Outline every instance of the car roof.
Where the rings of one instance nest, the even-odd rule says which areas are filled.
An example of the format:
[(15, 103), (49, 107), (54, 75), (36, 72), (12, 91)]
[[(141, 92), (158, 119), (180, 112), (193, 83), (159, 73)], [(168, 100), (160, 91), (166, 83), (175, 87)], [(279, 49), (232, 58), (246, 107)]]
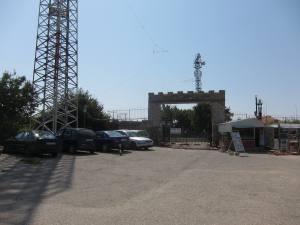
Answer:
[(60, 130), (74, 130), (78, 131), (83, 130), (89, 130), (94, 131), (92, 129), (86, 128), (76, 128), (66, 127), (68, 128), (64, 128)]
[(19, 133), (26, 132), (30, 132), (34, 133), (35, 132), (39, 132), (43, 131), (44, 132), (48, 132), (54, 134), (50, 131), (46, 130), (37, 130), (33, 129), (35, 130), (24, 130), (17, 132)]
[(135, 132), (142, 131), (146, 131), (144, 130), (128, 130), (124, 129), (122, 130), (115, 130), (117, 131), (121, 131), (126, 132), (131, 131)]
[(42, 132), (40, 131), (44, 132), (48, 132), (53, 134), (53, 132), (52, 131), (44, 130), (31, 130), (31, 132)]
[(106, 131), (95, 131), (95, 133), (106, 133)]

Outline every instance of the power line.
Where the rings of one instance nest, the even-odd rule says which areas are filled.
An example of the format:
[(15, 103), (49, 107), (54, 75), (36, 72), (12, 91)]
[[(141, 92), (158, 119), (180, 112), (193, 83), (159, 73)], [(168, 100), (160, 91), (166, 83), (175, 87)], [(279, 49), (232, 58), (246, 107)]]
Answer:
[(152, 44), (153, 46), (153, 54), (154, 54), (168, 53), (169, 51), (168, 50), (161, 47), (153, 37), (152, 35), (146, 28), (140, 17), (138, 16), (136, 11), (135, 10), (133, 6), (129, 1), (125, 1), (128, 8), (132, 14), (141, 30), (143, 30), (144, 33)]

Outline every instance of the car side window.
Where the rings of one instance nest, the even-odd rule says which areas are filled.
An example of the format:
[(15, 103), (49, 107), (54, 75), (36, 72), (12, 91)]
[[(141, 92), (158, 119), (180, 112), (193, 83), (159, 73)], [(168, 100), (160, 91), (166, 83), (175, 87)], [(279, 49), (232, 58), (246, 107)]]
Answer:
[(125, 136), (127, 136), (127, 134), (126, 133), (122, 131), (118, 131), (119, 133)]
[(62, 135), (65, 137), (71, 137), (72, 135), (72, 131), (70, 130), (65, 130), (64, 134)]
[(26, 132), (26, 136), (25, 139), (28, 140), (34, 140), (35, 138), (34, 134), (31, 132)]
[(59, 130), (56, 135), (57, 136), (62, 136), (63, 134), (63, 130)]
[(17, 134), (15, 137), (16, 140), (20, 140), (23, 139), (24, 133), (25, 132), (20, 132), (22, 133)]
[(72, 130), (71, 132), (71, 136), (76, 136), (76, 131)]
[(29, 132), (24, 132), (24, 134), (22, 138), (24, 140), (28, 138)]
[(97, 136), (101, 138), (106, 138), (106, 137), (105, 133), (101, 132), (100, 132), (96, 134), (98, 135)]
[(30, 132), (25, 132), (22, 138), (24, 140), (30, 140)]

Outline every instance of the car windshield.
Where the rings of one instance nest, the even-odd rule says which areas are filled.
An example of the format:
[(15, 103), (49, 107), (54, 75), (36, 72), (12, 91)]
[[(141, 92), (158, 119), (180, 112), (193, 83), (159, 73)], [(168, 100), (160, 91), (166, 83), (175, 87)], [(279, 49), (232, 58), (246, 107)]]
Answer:
[(37, 138), (42, 139), (55, 139), (55, 137), (51, 132), (47, 131), (34, 131), (34, 134)]
[(125, 136), (116, 131), (106, 131), (107, 135), (110, 137), (122, 137)]
[(126, 132), (122, 131), (115, 131), (121, 134), (123, 136), (127, 137), (128, 135)]
[(140, 130), (142, 131), (127, 131), (128, 136), (131, 137), (149, 137), (148, 133), (146, 131)]

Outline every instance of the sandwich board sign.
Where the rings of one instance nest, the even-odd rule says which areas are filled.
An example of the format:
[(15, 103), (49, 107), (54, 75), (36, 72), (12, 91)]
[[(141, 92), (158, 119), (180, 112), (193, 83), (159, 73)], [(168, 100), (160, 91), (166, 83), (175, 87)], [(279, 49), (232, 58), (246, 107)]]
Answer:
[(234, 145), (235, 151), (239, 153), (241, 152), (245, 152), (244, 146), (241, 139), (240, 134), (239, 132), (231, 132), (231, 135), (232, 141)]

